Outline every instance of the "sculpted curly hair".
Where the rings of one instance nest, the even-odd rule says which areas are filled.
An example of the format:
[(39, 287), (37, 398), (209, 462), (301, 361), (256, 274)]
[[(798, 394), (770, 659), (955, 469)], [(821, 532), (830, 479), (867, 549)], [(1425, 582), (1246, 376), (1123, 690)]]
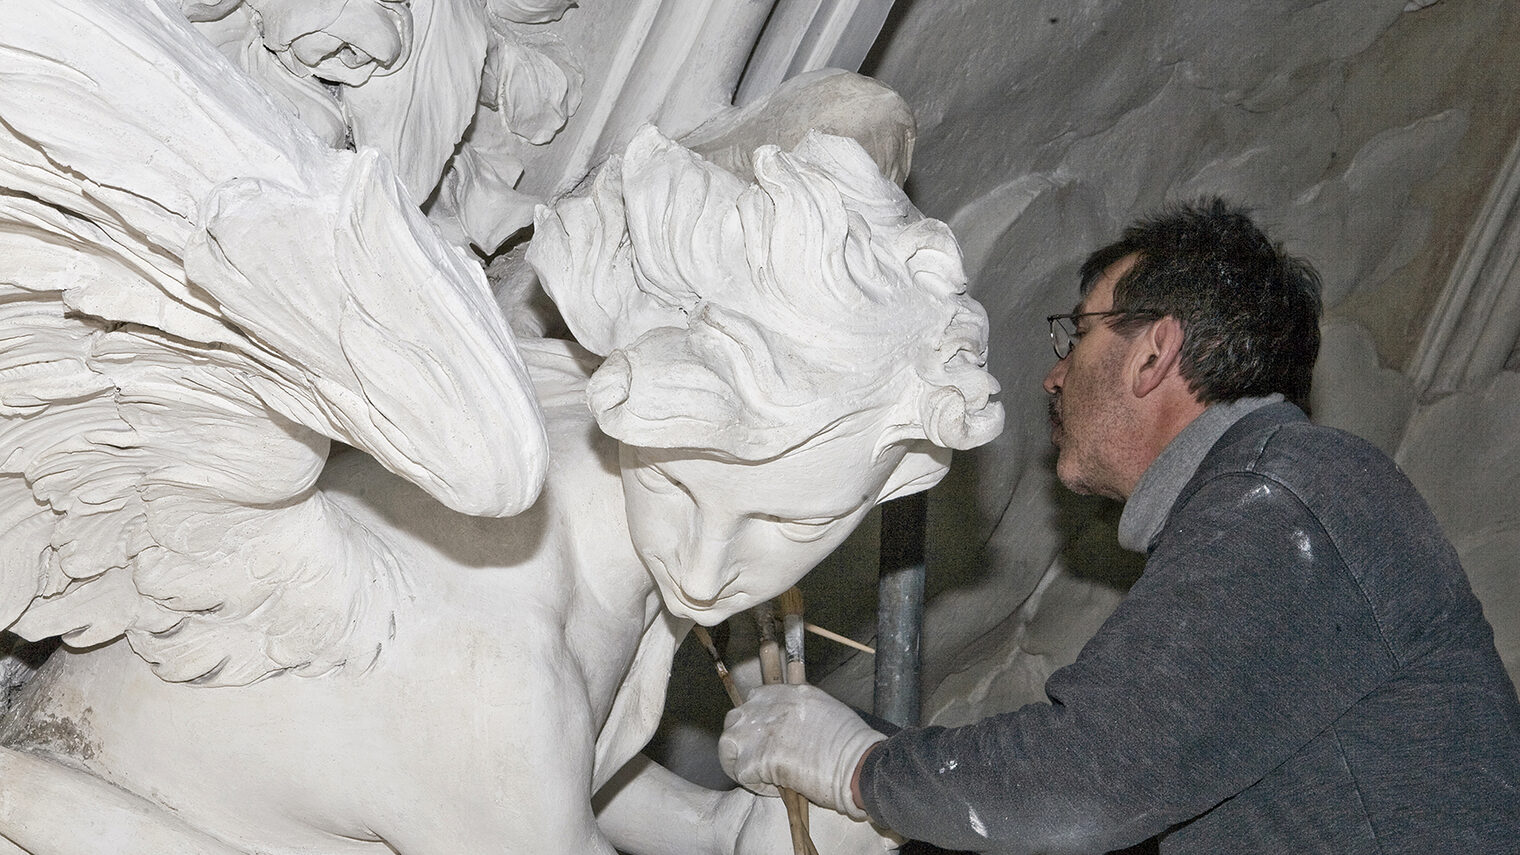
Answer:
[(884, 412), (892, 429), (882, 443), (923, 440), (944, 448), (967, 448), (989, 441), (1002, 427), (996, 381), (986, 369), (987, 318), (981, 306), (967, 296), (958, 247), (945, 224), (922, 216), (852, 140), (814, 133), (789, 153), (767, 145), (754, 154), (755, 184), (747, 184), (650, 130), (635, 137), (622, 158), (609, 162), (589, 186), (540, 215), (530, 259), (582, 345), (607, 357), (587, 386), (591, 406), (603, 431), (634, 446), (700, 448), (742, 461), (776, 457), (857, 413)]

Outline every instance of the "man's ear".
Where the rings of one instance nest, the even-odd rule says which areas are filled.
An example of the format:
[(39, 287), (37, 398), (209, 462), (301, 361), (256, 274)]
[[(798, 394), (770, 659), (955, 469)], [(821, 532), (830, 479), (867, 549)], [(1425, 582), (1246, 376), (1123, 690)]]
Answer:
[(1138, 398), (1148, 395), (1174, 374), (1180, 374), (1180, 354), (1183, 342), (1183, 329), (1180, 321), (1171, 316), (1166, 316), (1149, 325), (1137, 337), (1131, 356), (1131, 382), (1133, 394)]

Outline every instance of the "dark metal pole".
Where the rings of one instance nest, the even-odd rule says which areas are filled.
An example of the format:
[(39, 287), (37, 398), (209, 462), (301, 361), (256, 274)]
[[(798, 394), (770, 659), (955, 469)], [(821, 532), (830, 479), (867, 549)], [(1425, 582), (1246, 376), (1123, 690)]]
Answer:
[(920, 713), (920, 655), (925, 577), (924, 545), (926, 516), (926, 494), (922, 492), (884, 504), (881, 518), (879, 598), (877, 617), (877, 651), (875, 660), (874, 712), (878, 716), (901, 727), (918, 725)]

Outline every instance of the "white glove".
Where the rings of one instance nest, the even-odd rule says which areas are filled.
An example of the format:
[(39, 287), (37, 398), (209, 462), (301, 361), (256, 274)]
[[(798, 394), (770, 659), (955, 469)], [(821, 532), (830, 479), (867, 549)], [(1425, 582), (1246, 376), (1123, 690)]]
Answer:
[(887, 737), (869, 726), (850, 708), (815, 686), (779, 684), (757, 687), (742, 705), (728, 713), (718, 747), (720, 763), (727, 774), (746, 788), (757, 791), (768, 790), (768, 786), (792, 788), (812, 802), (861, 821), (867, 816), (854, 802), (850, 781), (860, 760), (869, 748)]

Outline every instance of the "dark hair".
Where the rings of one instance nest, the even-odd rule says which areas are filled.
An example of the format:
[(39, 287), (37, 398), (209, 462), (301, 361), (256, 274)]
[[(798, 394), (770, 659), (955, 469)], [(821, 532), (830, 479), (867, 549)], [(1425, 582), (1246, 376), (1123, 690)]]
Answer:
[(1126, 313), (1110, 321), (1116, 330), (1128, 334), (1161, 317), (1173, 316), (1185, 331), (1179, 370), (1201, 403), (1227, 402), (1276, 392), (1301, 405), (1306, 405), (1320, 342), (1321, 286), (1317, 272), (1306, 261), (1287, 254), (1254, 224), (1246, 210), (1212, 197), (1193, 204), (1172, 206), (1127, 228), (1119, 240), (1092, 253), (1081, 267), (1081, 292), (1085, 296), (1105, 270), (1128, 255), (1138, 256), (1134, 266), (1115, 284), (1112, 308)]

